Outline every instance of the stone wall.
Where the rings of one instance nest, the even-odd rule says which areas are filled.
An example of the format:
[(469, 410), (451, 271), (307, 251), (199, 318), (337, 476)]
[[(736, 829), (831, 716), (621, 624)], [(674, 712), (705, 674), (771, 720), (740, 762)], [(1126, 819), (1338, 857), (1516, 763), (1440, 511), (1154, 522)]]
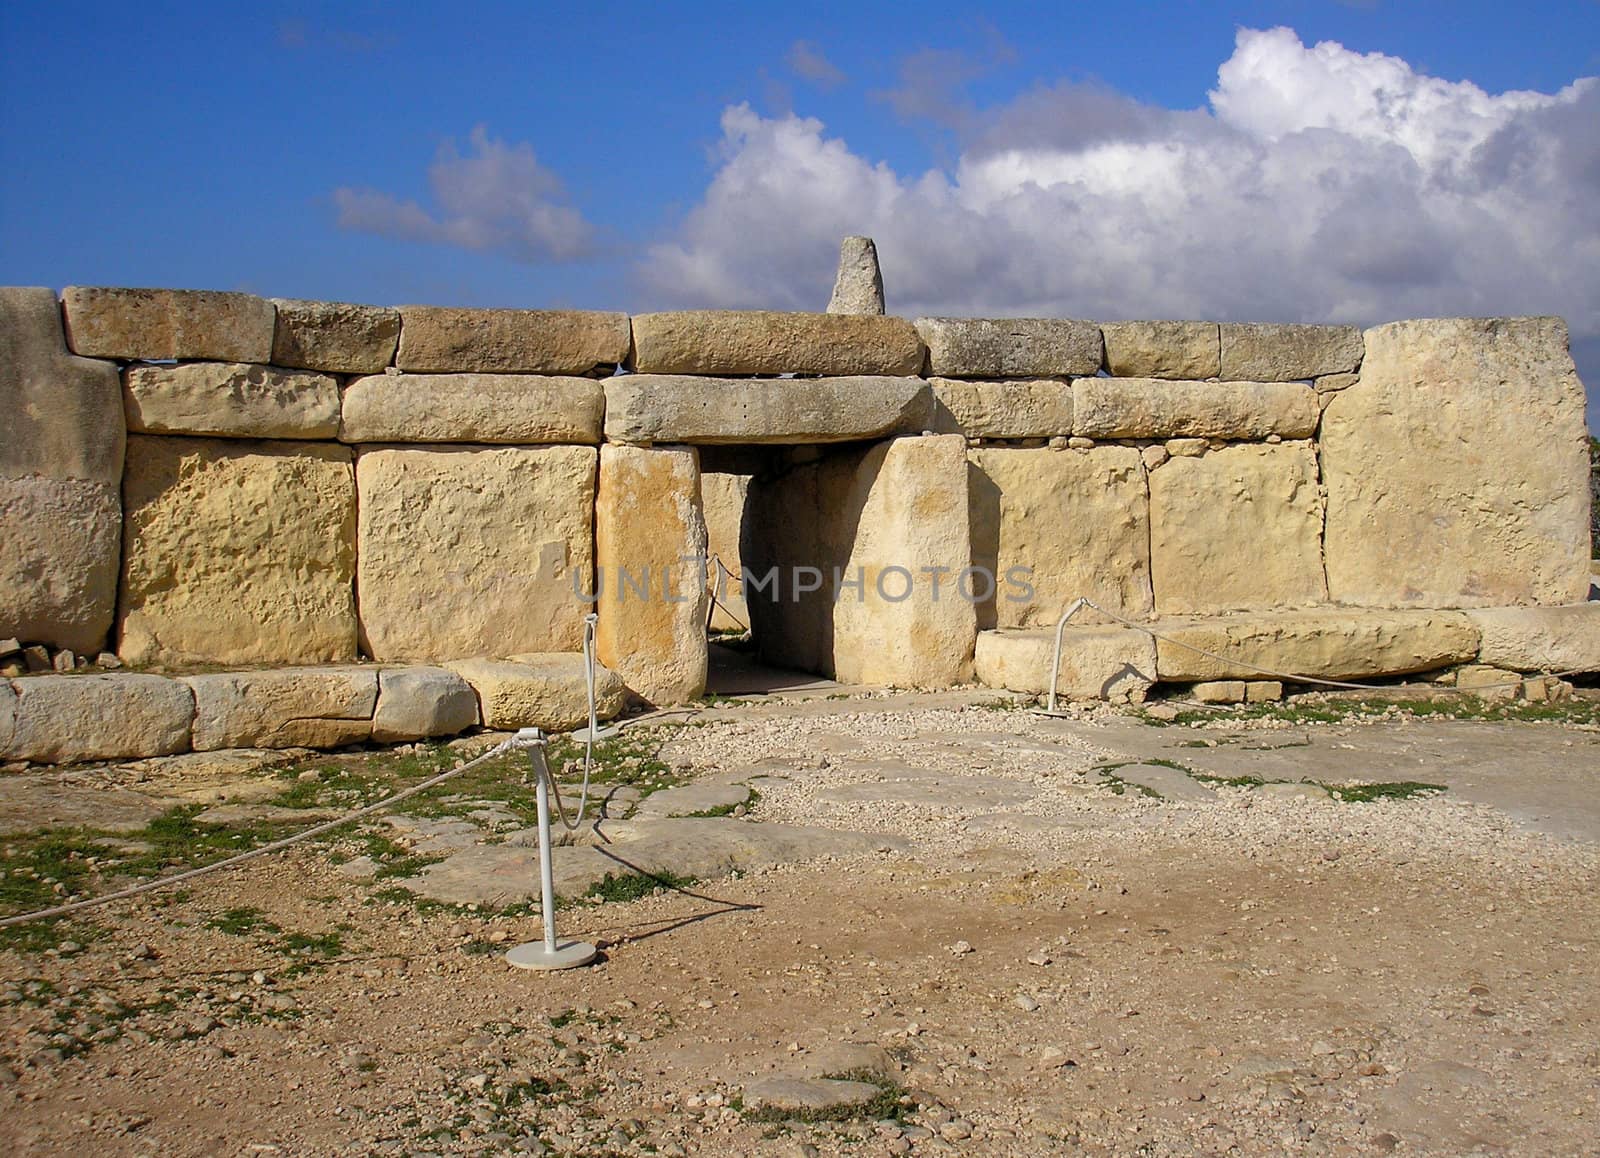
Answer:
[[(1029, 319), (901, 319), (876, 315), (693, 311), (659, 314), (357, 306), (197, 291), (0, 289), (0, 396), (14, 424), (0, 444), (0, 706), (0, 754), (39, 759), (38, 712), (115, 699), (125, 746), (173, 748), (286, 732), (211, 719), (247, 693), (213, 689), (199, 669), (243, 666), (369, 672), (372, 695), (340, 676), (312, 697), (290, 731), (332, 743), (462, 726), (461, 681), (476, 694), (472, 722), (569, 716), (565, 685), (592, 609), (609, 678), (653, 704), (693, 699), (705, 688), (708, 605), (700, 574), (708, 549), (737, 571), (816, 567), (817, 587), (727, 599), (709, 622), (726, 630), (747, 614), (766, 657), (853, 682), (939, 687), (966, 680), (1036, 684), (1035, 640), (1078, 595), (1133, 621), (1228, 626), (1241, 616), (1579, 605), (1589, 593), (1589, 471), (1582, 396), (1559, 319), (1436, 320), (1353, 327)], [(1192, 673), (1085, 613), (1076, 687), (1090, 695)], [(1379, 662), (1379, 673), (1476, 657), (1454, 635)], [(1554, 637), (1547, 623), (1522, 643), (1495, 643), (1523, 665)], [(998, 582), (968, 599), (952, 583), (976, 568)], [(94, 682), (67, 688), (36, 672), (87, 667)], [(391, 701), (434, 722), (386, 725), (384, 687)], [(285, 679), (249, 694), (292, 702)], [(107, 749), (100, 741), (61, 748), (79, 758)], [(902, 569), (914, 579), (905, 597), (892, 597)]]

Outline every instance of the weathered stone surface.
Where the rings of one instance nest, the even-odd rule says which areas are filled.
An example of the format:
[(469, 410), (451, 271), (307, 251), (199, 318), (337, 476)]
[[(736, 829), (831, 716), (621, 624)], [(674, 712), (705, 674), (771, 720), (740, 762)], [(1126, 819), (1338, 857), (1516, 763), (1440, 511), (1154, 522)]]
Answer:
[(597, 380), (582, 377), (497, 374), (402, 374), (366, 376), (353, 381), (345, 391), (339, 437), (349, 443), (402, 442), (523, 444), (600, 442), (606, 392)]
[(276, 309), (276, 326), (271, 359), (275, 365), (345, 374), (371, 374), (380, 372), (393, 361), (401, 327), (399, 310), (347, 303), (273, 298)]
[(123, 497), (126, 510), (119, 605), (120, 656), (133, 663), (305, 663), (354, 659), (356, 649), (356, 620), (352, 591), (355, 557), (355, 490), (349, 449), (324, 443), (232, 441), (135, 435), (130, 437)]
[(247, 747), (272, 748), (295, 747), (332, 748), (368, 739), (378, 696), (378, 669), (367, 667), (288, 667), (269, 670), (195, 675), (182, 679), (194, 693), (195, 711), (192, 747), (197, 751)]
[(989, 381), (936, 378), (930, 381), (936, 405), (932, 429), (939, 433), (957, 433), (979, 438), (1014, 439), (1071, 435), (1072, 429), (1072, 387), (1067, 379), (1036, 379)]
[(121, 529), (121, 500), (116, 483), (32, 476), (0, 479), (0, 630), (0, 635), (93, 654), (104, 645), (114, 617)]
[(1557, 318), (1437, 319), (1391, 323), (1368, 331), (1360, 382), (1336, 394), (1324, 415), (1320, 445), (1327, 496), (1326, 558), (1330, 595), (1337, 601), (1362, 605), (1444, 607), (1581, 603), (1587, 596), (1589, 571), (1588, 466), (1584, 391), (1567, 350), (1566, 326)]
[[(10, 742), (0, 750), (3, 758), (47, 763), (67, 763), (91, 760), (167, 755), (188, 750), (195, 701), (183, 683), (155, 675), (120, 673), (113, 675), (40, 676), (18, 679), (10, 685), (16, 696)], [(0, 720), (0, 739), (6, 730)]]
[(395, 363), (404, 372), (444, 373), (585, 374), (597, 367), (613, 367), (625, 361), (629, 350), (629, 320), (626, 314), (568, 310), (526, 310), (401, 306), (402, 328)]
[[(502, 731), (534, 726), (561, 733), (588, 724), (586, 679), (582, 654), (567, 653), (521, 654), (508, 660), (480, 659), (457, 660), (445, 665), (471, 685), (477, 695), (484, 726)], [(611, 719), (622, 709), (626, 693), (623, 679), (605, 666), (596, 665), (596, 702), (598, 719)]]
[[(968, 481), (973, 564), (997, 576), (996, 595), (977, 604), (979, 628), (1054, 625), (1071, 601), (1084, 596), (1122, 615), (1145, 619), (1153, 610), (1149, 548), (1150, 510), (1140, 452), (1132, 447), (1105, 446), (1086, 451), (1042, 449), (982, 448), (969, 451)], [(1093, 622), (1094, 613), (1085, 609), (1079, 622)], [(1012, 568), (1023, 569), (1008, 580)]]
[[(1260, 678), (1264, 667), (1274, 673), (1335, 679), (1403, 674), (1431, 670), (1471, 660), (1477, 653), (1479, 633), (1463, 612), (1329, 609), (1259, 613), (1197, 620), (1162, 621), (1157, 630), (1176, 642), (1159, 641), (1157, 665), (1161, 679), (1184, 682)], [(1199, 653), (1195, 647), (1225, 658), (1217, 659)]]
[[(1114, 702), (1142, 702), (1157, 676), (1155, 641), (1145, 632), (1123, 626), (1069, 626), (1064, 631), (1056, 693), (1070, 700), (1108, 700)], [(1034, 694), (1048, 694), (1054, 645), (1054, 629), (992, 630), (978, 633), (975, 664), (976, 679), (983, 685)]]
[(1156, 610), (1163, 615), (1292, 607), (1327, 602), (1321, 550), (1322, 506), (1315, 455), (1310, 443), (1294, 442), (1275, 445), (1231, 445), (1194, 458), (1175, 458), (1150, 475), (1151, 566)]
[(52, 291), (44, 287), (0, 287), (0, 413), (6, 414), (7, 434), (0, 442), (0, 477), (19, 478), (31, 475), (117, 484), (121, 477), (124, 448), (124, 427), (120, 386), (115, 366), (68, 354), (63, 334), (60, 309)]
[(270, 301), (247, 294), (216, 291), (93, 287), (68, 287), (62, 294), (68, 345), (79, 355), (127, 360), (193, 360), (256, 363), (271, 362), (276, 310)]
[(1486, 700), (1508, 702), (1517, 699), (1524, 685), (1517, 672), (1483, 664), (1469, 664), (1456, 670), (1455, 687), (1462, 691), (1469, 691)]
[(371, 728), (371, 739), (381, 743), (454, 735), (479, 723), (479, 703), (473, 687), (458, 674), (445, 668), (422, 666), (380, 670), (379, 690)]
[(799, 1114), (845, 1110), (866, 1105), (881, 1094), (881, 1087), (871, 1083), (844, 1079), (769, 1077), (750, 1082), (744, 1087), (743, 1104), (752, 1112)]
[(1074, 381), (1074, 430), (1078, 435), (1099, 438), (1146, 438), (1201, 437), (1248, 440), (1277, 435), (1286, 438), (1306, 438), (1316, 431), (1320, 411), (1314, 389), (1295, 383), (1223, 382), (1196, 382), (1141, 378), (1079, 378)]
[(359, 594), (361, 626), (368, 653), (378, 660), (430, 661), (451, 658), (579, 648), (586, 606), (578, 592), (590, 592), (596, 451), (588, 446), (384, 449), (363, 450), (356, 463), (359, 504)]
[(1484, 608), (1465, 612), (1482, 636), (1478, 659), (1483, 663), (1522, 672), (1554, 671), (1561, 672), (1600, 672), (1600, 600), (1563, 606)]
[(1106, 367), (1111, 375), (1163, 379), (1200, 380), (1219, 377), (1220, 372), (1220, 326), (1216, 323), (1175, 321), (1134, 321), (1102, 324)]
[(606, 439), (631, 443), (677, 442), (693, 444), (750, 443), (810, 444), (886, 437), (902, 433), (919, 433), (932, 424), (933, 405), (928, 383), (917, 377), (860, 376), (807, 379), (720, 379), (682, 375), (635, 374), (612, 377), (604, 382)]
[(327, 375), (240, 363), (187, 363), (174, 366), (132, 366), (124, 372), (124, 392), (128, 429), (137, 432), (251, 438), (292, 439), (331, 439), (339, 432), (340, 396), (337, 380)]
[(1092, 323), (1067, 319), (1035, 319), (919, 318), (914, 326), (928, 348), (929, 374), (944, 377), (1011, 378), (1093, 375), (1100, 369), (1104, 355), (1100, 328)]
[(708, 569), (707, 574), (717, 601), (711, 611), (710, 629), (714, 631), (741, 630), (749, 625), (749, 612), (745, 605), (742, 585), (738, 577), (742, 576), (740, 540), (751, 479), (751, 475), (724, 473), (701, 473), (702, 505), (707, 528), (708, 548), (727, 570)]
[(709, 597), (704, 568), (708, 539), (701, 497), (697, 451), (685, 447), (647, 449), (608, 443), (601, 448), (599, 488), (595, 514), (596, 608), (599, 614), (597, 653), (603, 663), (621, 675), (630, 689), (653, 705), (683, 702), (703, 695), (707, 671), (706, 610)]
[(1244, 680), (1219, 680), (1201, 682), (1192, 685), (1189, 691), (1190, 697), (1199, 703), (1222, 704), (1236, 704), (1245, 702), (1247, 698), (1247, 686)]
[(1313, 387), (1320, 394), (1330, 394), (1346, 389), (1356, 384), (1359, 380), (1359, 374), (1353, 373), (1343, 373), (1321, 376), (1314, 380)]
[(1220, 326), (1220, 378), (1264, 382), (1288, 382), (1353, 371), (1363, 362), (1363, 335), (1356, 327), (1288, 324), (1225, 323)]
[(875, 244), (871, 238), (860, 236), (848, 236), (843, 239), (835, 284), (826, 312), (830, 314), (865, 315), (883, 315), (885, 311), (884, 288)]
[(765, 311), (684, 311), (636, 315), (632, 320), (634, 351), (631, 368), (643, 374), (764, 375), (795, 373), (837, 376), (868, 375), (908, 376), (920, 374), (923, 360), (922, 345), (910, 323), (897, 317)]

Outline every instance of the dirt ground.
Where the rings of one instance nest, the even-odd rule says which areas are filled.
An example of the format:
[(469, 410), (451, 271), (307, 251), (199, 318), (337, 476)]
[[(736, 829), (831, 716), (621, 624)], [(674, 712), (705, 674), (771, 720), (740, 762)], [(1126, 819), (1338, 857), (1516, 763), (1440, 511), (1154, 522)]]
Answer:
[[(562, 932), (603, 946), (596, 966), (552, 975), (510, 970), (500, 951), (541, 934), (537, 916), (424, 903), (343, 870), (324, 844), (253, 862), (183, 890), (99, 911), (84, 941), (0, 951), (0, 1149), (12, 1154), (286, 1155), (565, 1152), (592, 1154), (1600, 1154), (1600, 891), (1600, 729), (1591, 724), (1392, 718), (1326, 723), (1286, 718), (1162, 727), (1106, 712), (1060, 721), (950, 697), (878, 697), (722, 707), (662, 737), (665, 757), (699, 778), (761, 774), (759, 798), (736, 824), (796, 822), (894, 835), (901, 850), (762, 866), (625, 901), (572, 904), (557, 916)], [(866, 1079), (881, 1096), (837, 1117), (756, 1109), (750, 1090), (771, 1075)], [(1222, 779), (1444, 784), (1446, 789), (1358, 802)], [(1178, 780), (1169, 791), (1139, 789), (1138, 770)]]

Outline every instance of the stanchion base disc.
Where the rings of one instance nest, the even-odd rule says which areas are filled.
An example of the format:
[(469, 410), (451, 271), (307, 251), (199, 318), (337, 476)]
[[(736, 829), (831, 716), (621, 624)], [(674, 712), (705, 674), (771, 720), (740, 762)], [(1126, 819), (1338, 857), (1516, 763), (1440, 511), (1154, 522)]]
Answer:
[(553, 952), (541, 941), (520, 944), (511, 949), (506, 955), (507, 962), (516, 968), (539, 971), (553, 971), (583, 966), (591, 963), (597, 957), (597, 949), (593, 944), (571, 941), (559, 942)]

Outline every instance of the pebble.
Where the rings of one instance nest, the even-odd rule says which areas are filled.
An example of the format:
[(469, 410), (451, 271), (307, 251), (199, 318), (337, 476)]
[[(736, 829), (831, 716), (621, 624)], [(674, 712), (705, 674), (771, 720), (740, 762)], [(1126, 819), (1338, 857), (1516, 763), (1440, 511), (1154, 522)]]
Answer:
[(1039, 1003), (1027, 994), (1019, 994), (1014, 999), (1014, 1003), (1017, 1007), (1025, 1012), (1036, 1012), (1040, 1007)]
[(972, 945), (964, 940), (960, 940), (948, 947), (953, 956), (962, 956), (974, 952)]

